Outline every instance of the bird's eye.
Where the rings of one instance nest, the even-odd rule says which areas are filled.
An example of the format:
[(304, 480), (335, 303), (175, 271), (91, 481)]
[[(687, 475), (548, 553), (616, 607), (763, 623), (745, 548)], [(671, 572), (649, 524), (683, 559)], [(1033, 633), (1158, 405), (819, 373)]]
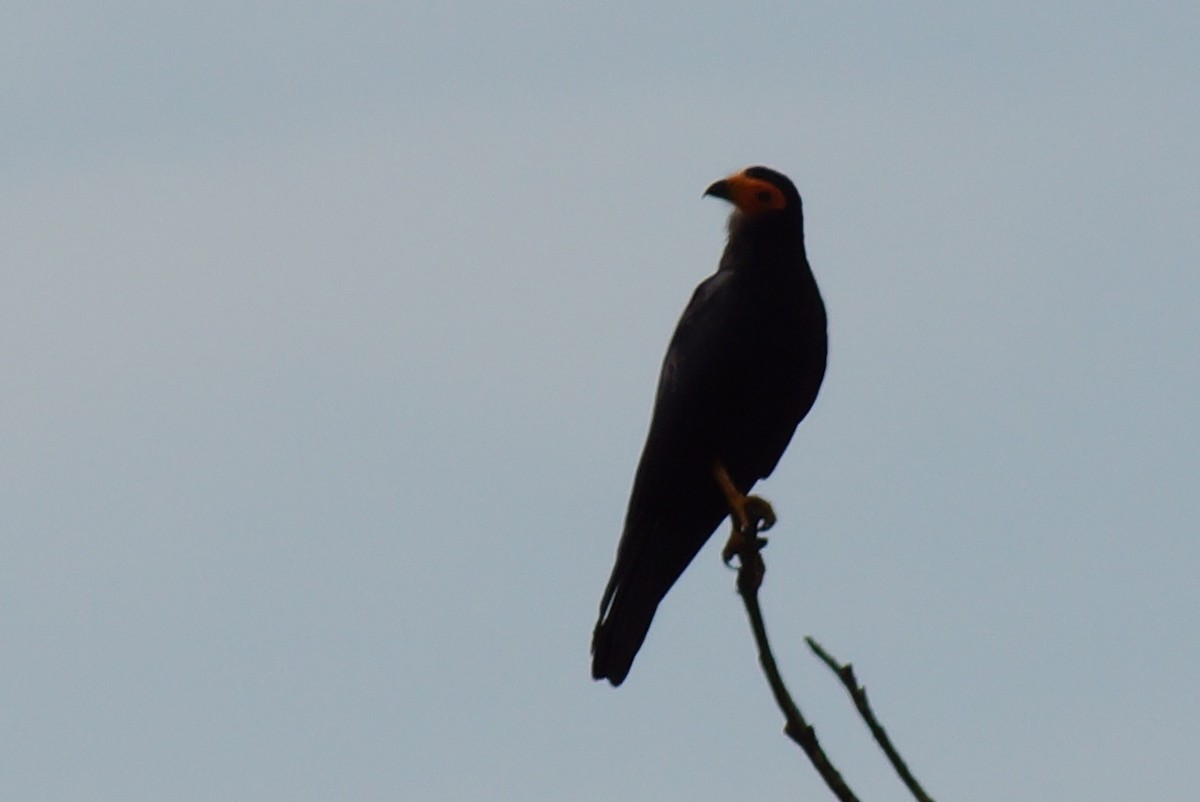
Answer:
[(756, 193), (757, 200), (764, 204), (769, 204), (772, 198), (771, 193), (767, 190), (761, 190)]

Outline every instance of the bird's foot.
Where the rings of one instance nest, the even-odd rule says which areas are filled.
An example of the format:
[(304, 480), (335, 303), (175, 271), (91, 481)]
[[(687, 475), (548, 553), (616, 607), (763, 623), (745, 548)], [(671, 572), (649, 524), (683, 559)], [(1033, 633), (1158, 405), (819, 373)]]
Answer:
[(758, 551), (766, 545), (766, 540), (758, 536), (759, 532), (768, 530), (776, 523), (777, 517), (770, 503), (758, 496), (746, 495), (739, 490), (720, 461), (714, 461), (713, 474), (725, 497), (730, 509), (733, 525), (730, 537), (722, 552), (723, 561), (728, 565), (734, 556), (738, 554), (744, 567), (753, 555), (756, 559)]
[(758, 533), (770, 529), (777, 521), (777, 517), (769, 502), (759, 496), (742, 496), (733, 510), (733, 524), (730, 536), (722, 551), (722, 558), (726, 565), (730, 564), (734, 556), (741, 556), (742, 562), (746, 562), (744, 555), (750, 550), (757, 552), (767, 545), (766, 538), (759, 537)]

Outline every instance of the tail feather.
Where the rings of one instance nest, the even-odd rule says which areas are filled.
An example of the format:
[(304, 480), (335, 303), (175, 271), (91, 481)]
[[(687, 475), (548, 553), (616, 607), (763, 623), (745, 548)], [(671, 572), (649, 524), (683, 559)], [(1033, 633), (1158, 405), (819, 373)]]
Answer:
[[(684, 482), (663, 505), (672, 511), (670, 516), (660, 515), (656, 509), (631, 517), (623, 533), (615, 566), (602, 599), (600, 617), (594, 630), (592, 648), (592, 674), (595, 679), (607, 679), (615, 687), (622, 683), (647, 635), (658, 606), (728, 511), (723, 497), (707, 474), (700, 473), (693, 483)], [(675, 496), (686, 496), (686, 503), (676, 502)], [(692, 486), (702, 487), (705, 492), (692, 492)]]
[(592, 675), (595, 680), (606, 679), (614, 686), (619, 686), (629, 673), (633, 661), (646, 637), (661, 597), (643, 584), (636, 584), (632, 587), (624, 585), (617, 589), (611, 605), (598, 621), (593, 634), (592, 651)]

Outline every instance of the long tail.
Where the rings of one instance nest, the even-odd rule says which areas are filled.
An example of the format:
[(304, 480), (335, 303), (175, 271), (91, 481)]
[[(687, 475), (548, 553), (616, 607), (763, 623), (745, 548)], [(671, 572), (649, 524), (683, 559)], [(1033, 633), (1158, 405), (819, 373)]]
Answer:
[(592, 675), (594, 679), (607, 679), (614, 686), (618, 686), (625, 680), (635, 657), (646, 637), (662, 595), (646, 581), (623, 583), (617, 588), (607, 612), (603, 610), (594, 630), (592, 646)]

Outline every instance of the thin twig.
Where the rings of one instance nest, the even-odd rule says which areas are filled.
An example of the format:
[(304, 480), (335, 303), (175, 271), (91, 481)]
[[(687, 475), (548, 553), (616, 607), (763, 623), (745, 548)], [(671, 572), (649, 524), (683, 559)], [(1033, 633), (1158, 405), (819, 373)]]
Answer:
[(880, 747), (886, 755), (900, 777), (918, 802), (933, 802), (909, 770), (905, 762), (893, 746), (885, 730), (874, 714), (869, 704), (865, 688), (858, 683), (851, 665), (840, 663), (827, 652), (811, 637), (806, 637), (806, 641), (811, 649), (836, 675), (848, 691), (855, 705)]
[(768, 641), (765, 625), (758, 601), (758, 591), (765, 573), (765, 565), (759, 551), (765, 542), (758, 537), (758, 521), (752, 521), (741, 534), (741, 541), (737, 549), (740, 565), (738, 570), (737, 587), (745, 605), (759, 653), (759, 659), (776, 701), (786, 720), (784, 731), (805, 753), (829, 788), (841, 802), (858, 802), (858, 799), (829, 760), (819, 743), (814, 729), (805, 719), (789, 693), (781, 677)]

